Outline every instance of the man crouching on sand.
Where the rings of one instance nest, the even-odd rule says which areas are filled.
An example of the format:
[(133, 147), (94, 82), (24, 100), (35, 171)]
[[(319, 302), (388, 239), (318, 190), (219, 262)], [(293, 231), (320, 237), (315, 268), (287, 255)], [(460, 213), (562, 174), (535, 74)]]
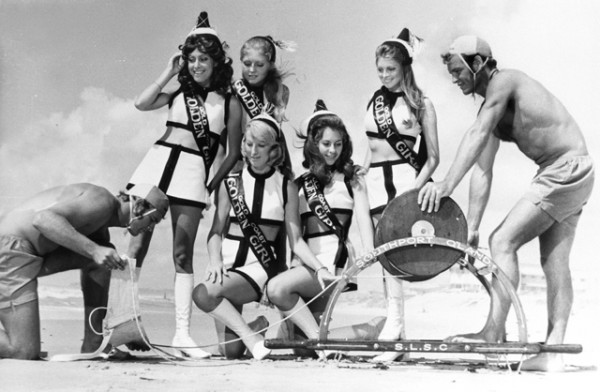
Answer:
[[(52, 188), (34, 196), (0, 218), (0, 325), (0, 358), (38, 359), (40, 354), (40, 323), (37, 287), (37, 277), (74, 269), (81, 269), (81, 280), (85, 309), (85, 330), (81, 352), (93, 352), (101, 344), (103, 337), (96, 335), (88, 324), (88, 318), (93, 309), (106, 306), (110, 279), (110, 270), (124, 270), (125, 262), (110, 243), (109, 227), (126, 227), (130, 234), (134, 236), (145, 230), (151, 230), (166, 214), (168, 207), (167, 197), (157, 187), (141, 184), (124, 193), (114, 196), (106, 189), (95, 185), (82, 183)], [(102, 330), (103, 311), (91, 319), (94, 330)]]
[[(455, 159), (443, 181), (425, 185), (419, 192), (419, 201), (423, 210), (439, 209), (440, 198), (450, 195), (469, 169), (473, 167), (471, 178), (468, 210), (469, 245), (478, 246), (478, 228), (490, 195), (493, 163), (501, 140), (514, 142), (522, 153), (538, 165), (539, 169), (529, 189), (490, 236), (489, 244), (492, 258), (510, 279), (514, 287), (518, 287), (519, 277), (517, 251), (521, 246), (537, 237), (539, 241), (541, 264), (547, 283), (548, 328), (546, 344), (563, 344), (573, 299), (573, 292), (569, 264), (569, 256), (582, 210), (590, 196), (594, 181), (594, 168), (579, 127), (563, 105), (538, 82), (518, 70), (498, 70), (487, 42), (475, 36), (464, 36), (455, 40), (448, 51), (442, 57), (453, 80), (465, 95), (477, 94), (485, 99), (474, 123), (464, 135)], [(493, 280), (494, 292), (487, 321), (481, 332), (451, 337), (451, 341), (474, 342), (501, 342), (505, 340), (505, 324), (511, 303), (507, 293)], [(559, 371), (564, 369), (561, 354), (543, 353), (524, 361), (521, 370)]]

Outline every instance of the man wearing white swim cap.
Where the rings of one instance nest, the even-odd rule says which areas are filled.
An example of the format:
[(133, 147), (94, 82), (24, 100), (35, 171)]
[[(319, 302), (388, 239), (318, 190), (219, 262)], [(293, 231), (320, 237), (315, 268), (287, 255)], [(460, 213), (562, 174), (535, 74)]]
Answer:
[[(81, 183), (52, 188), (32, 196), (0, 218), (0, 324), (0, 358), (37, 359), (40, 355), (40, 319), (38, 307), (37, 277), (74, 269), (82, 269), (81, 280), (85, 306), (85, 332), (81, 352), (94, 352), (103, 340), (89, 325), (88, 318), (95, 308), (106, 307), (111, 270), (123, 270), (125, 262), (110, 242), (109, 227), (126, 227), (133, 236), (145, 230), (151, 230), (164, 216), (168, 208), (167, 197), (157, 187), (138, 185), (128, 192), (113, 196), (107, 189), (91, 184)], [(101, 330), (105, 311), (94, 312), (91, 323), (95, 330)]]
[[(573, 292), (569, 264), (569, 258), (577, 224), (583, 208), (590, 196), (594, 180), (594, 166), (590, 157), (580, 128), (561, 102), (538, 82), (522, 72), (510, 69), (498, 70), (489, 43), (475, 36), (463, 36), (456, 39), (442, 58), (453, 81), (465, 95), (476, 94), (485, 98), (475, 121), (465, 133), (454, 160), (445, 178), (441, 181), (425, 185), (418, 194), (422, 210), (437, 211), (441, 198), (450, 195), (468, 171), (472, 168), (468, 211), (469, 245), (477, 247), (479, 240), (479, 226), (490, 195), (494, 160), (501, 141), (514, 142), (522, 153), (540, 167), (529, 189), (490, 236), (489, 245), (493, 260), (507, 275), (515, 288), (520, 283), (517, 252), (521, 246), (535, 238), (539, 239), (541, 263), (547, 281), (548, 323), (546, 345), (563, 344), (573, 299)], [(451, 337), (451, 341), (468, 342), (505, 342), (505, 324), (511, 303), (509, 296), (494, 278), (491, 310), (481, 332)], [(562, 371), (564, 367), (561, 354), (545, 352), (523, 361), (520, 370)]]

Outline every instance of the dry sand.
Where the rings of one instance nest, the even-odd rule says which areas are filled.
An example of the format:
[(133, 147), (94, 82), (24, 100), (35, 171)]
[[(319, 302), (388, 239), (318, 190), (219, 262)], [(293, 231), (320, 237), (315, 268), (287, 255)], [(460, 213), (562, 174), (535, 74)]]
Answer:
[[(167, 390), (226, 391), (353, 391), (385, 388), (395, 391), (439, 390), (518, 391), (576, 389), (580, 391), (597, 390), (599, 349), (597, 339), (598, 323), (597, 282), (585, 276), (575, 276), (576, 297), (566, 343), (583, 344), (584, 353), (566, 356), (567, 371), (559, 374), (519, 373), (507, 370), (503, 361), (488, 361), (478, 355), (451, 354), (425, 355), (413, 352), (410, 361), (381, 366), (368, 362), (373, 353), (349, 353), (345, 358), (324, 362), (308, 359), (298, 359), (288, 350), (275, 351), (271, 358), (263, 361), (249, 359), (232, 361), (217, 357), (203, 361), (168, 361), (153, 353), (138, 355), (135, 360), (117, 362), (101, 360), (65, 363), (45, 361), (0, 360), (0, 391), (163, 391)], [(454, 269), (426, 282), (407, 284), (406, 290), (408, 298), (406, 306), (408, 339), (440, 339), (455, 333), (475, 331), (482, 325), (489, 305), (487, 294), (474, 283), (474, 278)], [(41, 281), (42, 349), (51, 355), (78, 352), (82, 334), (82, 319), (81, 298), (76, 288), (47, 286)], [(339, 326), (368, 320), (375, 316), (384, 314), (385, 306), (376, 280), (366, 277), (359, 280), (361, 290), (343, 295), (335, 308), (332, 325)], [(140, 296), (144, 327), (152, 343), (168, 345), (174, 329), (173, 307), (169, 292), (159, 293), (143, 290)], [(526, 313), (530, 342), (543, 341), (546, 325), (544, 281), (535, 275), (523, 277), (520, 298)], [(196, 310), (192, 319), (193, 335), (199, 344), (210, 345), (216, 341), (212, 319)], [(245, 317), (250, 320), (258, 314), (265, 314), (273, 325), (279, 320), (277, 312), (251, 304), (245, 307)], [(509, 320), (509, 340), (513, 340), (517, 322)], [(274, 329), (269, 329), (266, 337), (274, 337)], [(207, 350), (215, 352), (215, 346), (210, 346)], [(511, 356), (508, 360), (513, 361), (520, 357)]]

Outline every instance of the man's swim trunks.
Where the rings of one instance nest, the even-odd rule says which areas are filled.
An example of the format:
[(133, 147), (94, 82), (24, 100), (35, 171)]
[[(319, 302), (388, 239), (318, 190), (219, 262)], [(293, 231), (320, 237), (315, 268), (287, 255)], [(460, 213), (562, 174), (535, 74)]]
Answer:
[(590, 197), (594, 182), (594, 165), (591, 157), (586, 155), (561, 159), (547, 166), (540, 168), (532, 181), (530, 189), (523, 197), (539, 206), (555, 220), (560, 222), (572, 215), (580, 212)]
[(37, 299), (37, 278), (42, 266), (43, 258), (36, 255), (35, 250), (29, 241), (15, 236), (0, 236), (0, 309), (10, 308), (9, 307), (26, 303)]

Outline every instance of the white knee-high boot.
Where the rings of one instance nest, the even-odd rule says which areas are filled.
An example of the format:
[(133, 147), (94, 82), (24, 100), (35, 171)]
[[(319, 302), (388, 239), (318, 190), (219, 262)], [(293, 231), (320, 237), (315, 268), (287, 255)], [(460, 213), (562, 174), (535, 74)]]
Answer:
[(293, 321), (305, 334), (309, 339), (318, 339), (319, 335), (319, 327), (313, 315), (310, 311), (303, 299), (300, 296), (296, 303), (291, 309), (286, 311), (282, 311), (283, 315)]
[[(387, 318), (378, 338), (381, 340), (395, 340), (405, 338), (404, 307), (404, 298), (401, 281), (391, 276), (387, 275), (385, 281), (387, 289)], [(386, 352), (373, 358), (373, 361), (380, 362), (385, 362), (394, 361), (404, 353), (399, 352)]]
[(261, 334), (256, 334), (247, 324), (240, 313), (234, 307), (229, 300), (223, 299), (219, 305), (212, 311), (207, 313), (208, 314), (228, 327), (240, 337), (255, 359), (263, 359), (272, 352), (264, 346), (264, 339)]
[(175, 334), (172, 342), (173, 350), (185, 356), (200, 359), (209, 358), (211, 354), (199, 348), (190, 335), (190, 323), (191, 313), (192, 293), (194, 286), (194, 274), (176, 273), (175, 277), (174, 294), (176, 329)]
[[(313, 315), (302, 298), (299, 296), (297, 303), (289, 310), (281, 312), (285, 317), (289, 317), (290, 320), (302, 330), (309, 339), (319, 339), (319, 327)], [(317, 353), (321, 359), (325, 359), (332, 351), (317, 351)]]

